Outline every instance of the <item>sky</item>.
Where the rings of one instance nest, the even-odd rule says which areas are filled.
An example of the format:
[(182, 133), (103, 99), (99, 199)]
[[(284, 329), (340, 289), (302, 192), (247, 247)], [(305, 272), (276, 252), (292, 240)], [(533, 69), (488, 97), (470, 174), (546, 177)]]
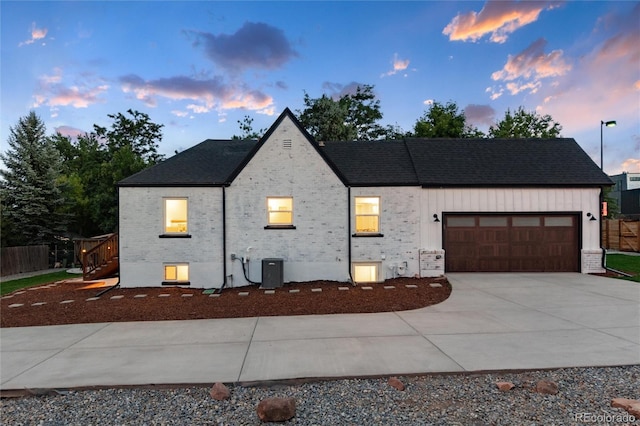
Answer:
[[(1, 1), (0, 9), (0, 149), (5, 150), (11, 127), (32, 110), (45, 122), (48, 134), (59, 133), (73, 137), (92, 130), (94, 124), (108, 127), (112, 122), (107, 116), (132, 109), (148, 114), (152, 122), (164, 125), (160, 153), (170, 156), (207, 139), (228, 139), (241, 133), (238, 122), (250, 116), (255, 130), (268, 128), (287, 106), (295, 113), (304, 109), (304, 97), (337, 96), (353, 92), (358, 85), (372, 85), (383, 114), (382, 125), (395, 125), (408, 132), (433, 102), (455, 102), (470, 123), (485, 131), (508, 111), (520, 108), (550, 117), (563, 126), (561, 136), (574, 138), (599, 166), (602, 134), (605, 173), (640, 172), (640, 2), (622, 1), (391, 1), (286, 1), (282, 2), (216, 1)], [(616, 127), (601, 127), (601, 121), (616, 120)]]

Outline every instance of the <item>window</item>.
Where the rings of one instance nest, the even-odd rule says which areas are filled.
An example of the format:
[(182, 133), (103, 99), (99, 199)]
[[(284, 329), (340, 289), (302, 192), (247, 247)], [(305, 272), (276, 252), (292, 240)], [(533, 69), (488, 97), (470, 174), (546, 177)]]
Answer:
[(512, 219), (512, 227), (539, 227), (541, 218), (536, 216), (537, 217), (531, 216), (514, 216)]
[(164, 279), (163, 284), (189, 283), (189, 265), (185, 263), (186, 264), (164, 264)]
[(353, 278), (356, 283), (379, 282), (379, 263), (359, 263), (353, 265)]
[(280, 227), (283, 226), (291, 227), (293, 224), (293, 197), (267, 197), (268, 222), (267, 220), (268, 226)]
[(355, 197), (355, 234), (376, 234), (380, 232), (379, 222), (380, 202), (380, 197)]
[(187, 209), (188, 200), (185, 198), (164, 198), (164, 232), (167, 234), (187, 234), (187, 213), (188, 207)]
[(455, 216), (448, 216), (447, 219), (447, 227), (476, 227), (475, 217), (469, 217), (463, 216), (459, 217)]
[(479, 226), (482, 227), (506, 227), (507, 225), (507, 218), (505, 217), (496, 217), (491, 216), (487, 217), (480, 217), (479, 220)]
[(573, 226), (573, 218), (571, 217), (545, 217), (545, 225), (543, 226), (550, 227), (568, 227)]

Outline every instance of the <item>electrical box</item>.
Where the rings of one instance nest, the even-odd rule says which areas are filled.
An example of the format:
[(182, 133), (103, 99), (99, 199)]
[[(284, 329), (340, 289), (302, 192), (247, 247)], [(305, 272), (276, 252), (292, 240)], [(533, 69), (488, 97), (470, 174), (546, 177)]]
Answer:
[(262, 260), (262, 288), (278, 288), (283, 286), (283, 259), (277, 258), (266, 258)]

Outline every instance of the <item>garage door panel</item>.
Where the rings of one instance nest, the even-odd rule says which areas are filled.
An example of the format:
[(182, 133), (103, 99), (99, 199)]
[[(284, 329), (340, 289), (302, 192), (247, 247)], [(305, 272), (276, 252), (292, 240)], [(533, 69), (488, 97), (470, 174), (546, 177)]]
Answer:
[(447, 271), (488, 271), (521, 272), (546, 271), (579, 271), (579, 244), (578, 221), (575, 215), (528, 215), (524, 214), (507, 216), (499, 215), (445, 215), (444, 247), (446, 252), (445, 265)]

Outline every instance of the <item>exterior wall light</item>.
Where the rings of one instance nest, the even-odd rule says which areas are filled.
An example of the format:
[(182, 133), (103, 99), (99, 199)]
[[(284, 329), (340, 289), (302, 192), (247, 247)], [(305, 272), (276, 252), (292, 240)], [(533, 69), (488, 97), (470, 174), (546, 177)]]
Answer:
[(440, 222), (440, 220), (438, 216), (438, 214), (433, 214), (434, 222)]
[(585, 215), (591, 219), (588, 220), (592, 221), (596, 221), (597, 220), (593, 214), (589, 212)]

